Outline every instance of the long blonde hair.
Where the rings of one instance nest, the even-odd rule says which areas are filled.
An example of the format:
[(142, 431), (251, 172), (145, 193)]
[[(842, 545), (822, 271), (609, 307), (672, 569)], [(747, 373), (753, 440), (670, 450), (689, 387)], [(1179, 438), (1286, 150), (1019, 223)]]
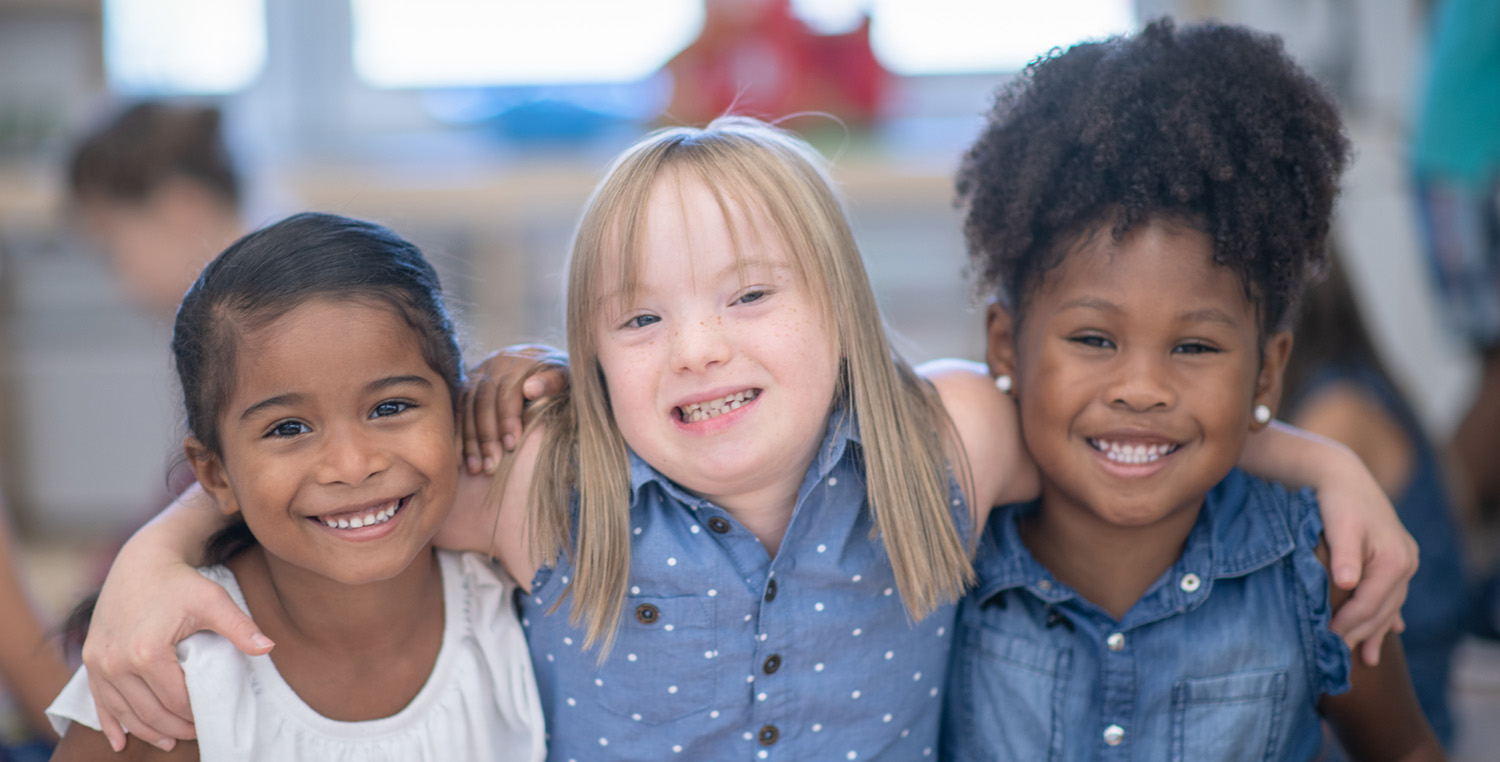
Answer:
[[(640, 240), (651, 190), (669, 172), (698, 180), (716, 196), (727, 223), (732, 208), (758, 212), (790, 254), (794, 270), (821, 305), (824, 324), (832, 326), (841, 361), (837, 395), (856, 418), (865, 464), (868, 499), (876, 531), (883, 538), (903, 600), (915, 620), (958, 598), (974, 576), (969, 554), (950, 515), (947, 465), (951, 455), (967, 492), (971, 480), (954, 428), (934, 390), (892, 350), (860, 255), (821, 156), (808, 144), (784, 131), (753, 119), (726, 116), (701, 129), (673, 128), (652, 133), (617, 158), (591, 196), (575, 234), (568, 280), (567, 338), (573, 377), (569, 397), (551, 400), (536, 411), (547, 426), (531, 490), (533, 555), (540, 564), (554, 563), (566, 551), (576, 567), (570, 586), (573, 625), (585, 622), (585, 648), (602, 641), (601, 661), (612, 643), (626, 591), (630, 566), (630, 484), (626, 445), (611, 413), (594, 334), (600, 294), (626, 283), (627, 292), (637, 285)], [(576, 488), (578, 501), (576, 525), (569, 504)]]

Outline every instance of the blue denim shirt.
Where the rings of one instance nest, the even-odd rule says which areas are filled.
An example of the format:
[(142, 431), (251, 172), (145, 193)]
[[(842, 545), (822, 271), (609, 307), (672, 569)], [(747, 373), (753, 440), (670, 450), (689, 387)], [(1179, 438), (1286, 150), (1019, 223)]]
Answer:
[[(539, 572), (521, 606), (549, 734), (549, 759), (557, 762), (597, 760), (902, 760), (935, 758), (956, 605), (943, 606), (919, 622), (912, 622), (896, 588), (891, 565), (866, 508), (863, 462), (852, 416), (834, 412), (821, 447), (803, 481), (782, 545), (774, 560), (752, 533), (721, 508), (680, 488), (631, 454), (631, 568), (627, 597), (614, 646), (601, 666), (597, 649), (582, 651), (583, 632), (569, 625), (570, 596), (551, 614), (573, 572), (569, 560)], [(968, 511), (955, 487), (949, 500), (956, 520)]]
[(1292, 493), (1235, 470), (1210, 492), (1179, 558), (1119, 621), (1060, 582), (1034, 559), (1019, 539), (1016, 520), (1039, 505), (1011, 506), (995, 511), (981, 539), (980, 585), (961, 607), (943, 730), (943, 758), (951, 760), (1151, 760), (1307, 760), (1315, 757), (1322, 743), (1317, 703), (1322, 695), (1348, 690), (1349, 650), (1329, 629), (1328, 575), (1314, 554), (1322, 526), (1311, 491)]

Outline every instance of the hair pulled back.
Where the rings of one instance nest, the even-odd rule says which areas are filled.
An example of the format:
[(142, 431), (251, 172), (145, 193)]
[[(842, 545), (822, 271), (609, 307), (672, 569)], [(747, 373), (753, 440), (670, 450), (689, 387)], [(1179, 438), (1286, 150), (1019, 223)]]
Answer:
[(981, 291), (996, 295), (1018, 320), (1023, 318), (1027, 297), (1077, 236), (1098, 225), (1109, 225), (1115, 240), (1155, 217), (1174, 217), (1209, 234), (1216, 262), (1236, 270), (1260, 313), (1263, 333), (1285, 327), (1294, 312), (1302, 285), (1322, 270), (1331, 212), (1349, 150), (1335, 102), (1283, 50), (1279, 39), (1243, 28), (1210, 23), (1179, 28), (1163, 18), (1136, 35), (1080, 44), (1038, 59), (998, 94), (983, 132), (965, 156), (956, 181), (972, 269)]

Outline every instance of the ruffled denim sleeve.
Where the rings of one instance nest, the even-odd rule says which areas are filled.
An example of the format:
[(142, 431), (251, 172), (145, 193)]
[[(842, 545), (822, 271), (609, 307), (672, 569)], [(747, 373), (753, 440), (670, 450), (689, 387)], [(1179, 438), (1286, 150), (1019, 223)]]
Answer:
[(1307, 651), (1312, 687), (1318, 695), (1339, 694), (1350, 689), (1351, 654), (1344, 640), (1330, 629), (1332, 610), (1330, 603), (1330, 578), (1326, 568), (1316, 555), (1316, 549), (1322, 537), (1323, 527), (1316, 500), (1309, 488), (1289, 496), (1296, 543), (1292, 558), (1294, 575), (1300, 600), (1299, 610)]

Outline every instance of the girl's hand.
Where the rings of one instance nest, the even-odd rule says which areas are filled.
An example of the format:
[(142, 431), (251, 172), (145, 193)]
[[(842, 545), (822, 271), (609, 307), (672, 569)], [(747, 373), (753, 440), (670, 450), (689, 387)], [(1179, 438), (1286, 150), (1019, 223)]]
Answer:
[(1406, 598), (1408, 583), (1418, 567), (1419, 548), (1399, 520), (1384, 491), (1355, 457), (1354, 462), (1345, 466), (1347, 476), (1316, 486), (1327, 539), (1331, 552), (1331, 573), (1334, 584), (1340, 589), (1353, 591), (1352, 597), (1336, 609), (1331, 625), (1370, 667), (1379, 664), (1383, 641), (1388, 633), (1399, 633), (1405, 629), (1399, 612)]
[(472, 371), (463, 394), (460, 416), (462, 424), (465, 462), (470, 474), (493, 473), (503, 451), (512, 451), (521, 437), (524, 403), (566, 391), (569, 379), (566, 354), (545, 345), (515, 345), (491, 354)]
[(1266, 479), (1301, 486), (1311, 486), (1317, 491), (1326, 539), (1331, 551), (1331, 576), (1339, 589), (1354, 591), (1352, 599), (1337, 608), (1331, 625), (1371, 667), (1379, 663), (1382, 641), (1387, 634), (1405, 629), (1399, 612), (1406, 597), (1407, 585), (1418, 566), (1417, 544), (1406, 531), (1381, 486), (1351, 449), (1333, 440), (1275, 421), (1268, 427), (1251, 435), (1240, 461), (1241, 467)]
[(125, 747), (125, 730), (162, 749), (170, 750), (178, 739), (193, 739), (195, 735), (185, 681), (176, 657), (175, 644), (192, 633), (207, 629), (222, 635), (247, 655), (261, 655), (274, 646), (236, 605), (223, 588), (198, 573), (186, 548), (198, 548), (223, 520), (210, 497), (195, 484), (158, 518), (142, 528), (120, 551), (101, 590), (82, 651), (102, 729), (114, 750)]

